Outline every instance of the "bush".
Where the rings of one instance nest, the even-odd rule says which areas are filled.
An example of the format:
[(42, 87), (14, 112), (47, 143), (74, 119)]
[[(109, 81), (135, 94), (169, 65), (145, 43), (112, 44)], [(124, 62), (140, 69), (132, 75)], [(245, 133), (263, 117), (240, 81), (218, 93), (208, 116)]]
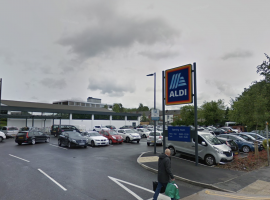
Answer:
[[(264, 149), (267, 149), (267, 139), (263, 140), (263, 144), (262, 142)], [(270, 139), (268, 139), (269, 143), (270, 146)]]

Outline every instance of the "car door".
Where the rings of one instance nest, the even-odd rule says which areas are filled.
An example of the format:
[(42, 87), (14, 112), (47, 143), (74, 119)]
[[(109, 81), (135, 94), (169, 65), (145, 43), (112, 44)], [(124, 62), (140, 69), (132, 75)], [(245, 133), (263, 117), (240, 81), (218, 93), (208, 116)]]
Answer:
[(126, 138), (126, 135), (125, 130), (118, 130), (119, 135), (121, 135), (125, 141)]
[(42, 141), (41, 140), (41, 139), (40, 135), (38, 131), (33, 131), (33, 136), (35, 137), (35, 141), (38, 142)]

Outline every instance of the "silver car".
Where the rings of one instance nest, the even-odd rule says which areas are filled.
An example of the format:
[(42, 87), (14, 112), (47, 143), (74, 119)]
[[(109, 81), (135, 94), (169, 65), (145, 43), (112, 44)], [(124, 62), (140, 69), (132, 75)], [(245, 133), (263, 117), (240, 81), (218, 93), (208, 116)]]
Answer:
[(15, 137), (19, 131), (20, 130), (16, 127), (12, 126), (4, 126), (0, 131), (4, 132), (7, 138), (10, 137)]

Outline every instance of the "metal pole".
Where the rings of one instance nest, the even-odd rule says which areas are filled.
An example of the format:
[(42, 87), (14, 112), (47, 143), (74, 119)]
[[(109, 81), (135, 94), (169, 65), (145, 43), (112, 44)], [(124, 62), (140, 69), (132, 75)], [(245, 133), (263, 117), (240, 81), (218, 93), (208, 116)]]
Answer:
[(164, 81), (165, 77), (165, 73), (166, 72), (162, 71), (162, 107), (163, 123), (163, 153), (165, 153), (166, 144), (165, 135), (164, 137), (165, 129), (165, 85), (164, 83), (165, 79)]
[(269, 167), (269, 145), (268, 132), (268, 122), (266, 122), (266, 133), (267, 145), (267, 149), (266, 147), (267, 152), (268, 164)]
[(194, 118), (195, 134), (195, 157), (196, 161), (195, 165), (198, 166), (198, 140), (197, 123), (197, 87), (196, 83), (197, 85), (196, 76), (196, 64), (194, 61), (193, 66), (193, 73), (194, 77), (193, 75), (194, 83)]
[(2, 86), (2, 78), (0, 78), (0, 120), (1, 118), (1, 100)]
[[(156, 109), (156, 73), (154, 73), (154, 109)], [(156, 120), (154, 120), (154, 154), (156, 154)]]
[(27, 128), (27, 124), (28, 118), (26, 118), (26, 126)]

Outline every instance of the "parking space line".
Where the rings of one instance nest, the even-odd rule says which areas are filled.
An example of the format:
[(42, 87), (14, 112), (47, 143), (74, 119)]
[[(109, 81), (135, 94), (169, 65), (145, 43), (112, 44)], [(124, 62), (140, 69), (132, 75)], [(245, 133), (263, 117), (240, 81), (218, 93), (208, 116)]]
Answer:
[(60, 148), (67, 150), (69, 149), (61, 147), (54, 145), (50, 144), (50, 145), (55, 147)]
[(16, 156), (9, 154), (11, 156), (24, 161), (27, 162), (31, 162), (29, 161)]
[(57, 182), (52, 178), (40, 169), (38, 169), (39, 171), (51, 180), (56, 184), (62, 189), (65, 191), (67, 191), (67, 189), (62, 186), (62, 185)]

